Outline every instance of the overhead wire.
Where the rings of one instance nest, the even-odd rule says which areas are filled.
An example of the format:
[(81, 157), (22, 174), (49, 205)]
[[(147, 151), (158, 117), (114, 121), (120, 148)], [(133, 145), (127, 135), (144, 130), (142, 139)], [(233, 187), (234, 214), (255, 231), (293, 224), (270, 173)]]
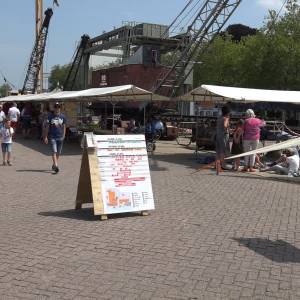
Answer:
[(277, 20), (283, 9), (287, 3), (288, 0), (285, 0), (282, 5), (275, 18), (275, 22)]
[(165, 38), (167, 33), (168, 33), (169, 29), (172, 28), (172, 27), (176, 22), (179, 18), (184, 12), (188, 7), (194, 0), (189, 0), (189, 1), (185, 6), (176, 17), (168, 27), (168, 29), (163, 33), (162, 38)]
[[(284, 3), (283, 1), (282, 5), (278, 11), (272, 23), (271, 27), (273, 27), (274, 28), (277, 21), (283, 9), (286, 5), (288, 0), (284, 0)], [(269, 34), (272, 28), (269, 28), (266, 33), (268, 34), (268, 32)]]
[(191, 22), (192, 21), (194, 21), (199, 12), (199, 9), (200, 7), (197, 7), (200, 3), (201, 2), (201, 6), (203, 5), (202, 1), (198, 1), (192, 8), (188, 13), (189, 15), (193, 10), (193, 13), (183, 26), (184, 28), (188, 26)]
[[(198, 11), (199, 10), (195, 9), (200, 3), (201, 2), (203, 2), (203, 0), (197, 0), (189, 10), (188, 9), (190, 5), (191, 5), (193, 1), (190, 1), (186, 6), (184, 10), (184, 11), (181, 12), (181, 16), (186, 10), (188, 10), (185, 15), (184, 15), (176, 25), (176, 26), (173, 27), (172, 31), (175, 32), (180, 26), (183, 28), (185, 28), (196, 15)], [(191, 15), (193, 16), (190, 16), (191, 12), (195, 12)], [(189, 17), (189, 18), (186, 22), (185, 19)], [(178, 19), (179, 15), (178, 17), (175, 19)]]

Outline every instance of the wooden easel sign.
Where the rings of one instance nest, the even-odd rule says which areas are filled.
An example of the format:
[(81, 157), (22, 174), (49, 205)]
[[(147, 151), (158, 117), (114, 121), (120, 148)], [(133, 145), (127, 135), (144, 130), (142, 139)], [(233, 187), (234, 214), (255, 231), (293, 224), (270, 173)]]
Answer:
[(102, 219), (106, 219), (108, 214), (124, 213), (131, 212), (141, 212), (145, 214), (150, 210), (154, 210), (154, 201), (147, 153), (145, 139), (144, 135), (95, 135), (89, 133), (84, 135), (83, 144), (84, 149), (83, 154), (77, 193), (76, 206), (77, 209), (81, 208), (83, 203), (94, 203), (94, 215), (100, 215)]

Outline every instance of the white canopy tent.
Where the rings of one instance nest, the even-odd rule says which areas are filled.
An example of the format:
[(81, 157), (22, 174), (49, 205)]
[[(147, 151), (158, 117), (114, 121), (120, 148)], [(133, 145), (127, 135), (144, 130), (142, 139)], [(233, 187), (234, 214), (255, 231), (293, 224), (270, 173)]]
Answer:
[(100, 88), (94, 88), (78, 91), (62, 91), (46, 93), (29, 95), (9, 96), (4, 98), (0, 98), (0, 102), (30, 102), (63, 101), (73, 101), (83, 102), (106, 101), (116, 102), (133, 101), (143, 102), (146, 101), (169, 101), (169, 98), (162, 96), (140, 88), (133, 85), (123, 85), (119, 86)]
[[(254, 89), (231, 87), (211, 85), (203, 85), (195, 89), (184, 95), (177, 98), (178, 100), (187, 101), (207, 101), (220, 102), (220, 101), (229, 102), (227, 101), (245, 103), (262, 102), (283, 103), (300, 104), (300, 91), (267, 90), (261, 89)], [(232, 159), (249, 155), (253, 154), (266, 153), (272, 151), (280, 150), (285, 149), (291, 147), (300, 146), (300, 138), (296, 138), (291, 140), (290, 140), (258, 149), (253, 151), (248, 152), (226, 158), (227, 159)]]
[[(48, 93), (25, 95), (11, 96), (0, 98), (0, 102), (50, 102), (59, 101), (67, 103), (68, 102), (92, 102), (107, 101), (111, 103), (113, 107), (113, 114), (114, 116), (115, 107), (116, 103), (121, 102), (141, 102), (146, 103), (150, 101), (169, 101), (169, 98), (162, 96), (140, 88), (133, 85), (123, 85), (121, 86), (108, 87), (100, 88), (93, 88), (84, 90), (76, 91), (56, 91)], [(145, 109), (146, 105), (144, 105), (144, 124), (145, 122)], [(114, 124), (114, 117), (113, 119), (113, 126)]]
[(225, 101), (224, 97), (217, 95), (216, 95), (212, 93), (206, 89), (202, 87), (197, 87), (199, 88), (196, 88), (186, 94), (177, 97), (176, 100), (180, 101), (191, 102), (196, 102), (209, 101), (214, 102)]
[[(274, 90), (254, 89), (231, 87), (211, 85), (203, 85), (195, 89), (186, 95), (187, 98), (190, 97), (190, 101), (201, 101), (203, 99), (203, 95), (211, 95), (214, 97), (213, 101), (227, 101), (250, 102), (262, 102), (285, 103), (289, 103), (300, 104), (300, 91), (292, 91)], [(209, 100), (208, 96), (205, 97)]]
[(283, 103), (287, 103), (300, 104), (300, 91), (290, 91), (276, 90), (254, 89), (233, 87), (210, 85), (203, 85), (194, 89), (188, 93), (182, 96), (177, 97), (177, 100), (184, 101), (189, 101), (196, 102), (201, 101), (224, 102), (232, 101), (248, 103), (246, 102), (264, 102)]

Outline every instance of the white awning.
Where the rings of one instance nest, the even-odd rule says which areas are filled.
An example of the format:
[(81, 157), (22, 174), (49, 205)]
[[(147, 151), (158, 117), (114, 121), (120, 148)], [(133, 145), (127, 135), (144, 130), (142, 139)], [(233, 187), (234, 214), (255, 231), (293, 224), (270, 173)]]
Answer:
[(263, 102), (286, 103), (300, 103), (300, 91), (292, 91), (274, 90), (254, 89), (231, 87), (210, 85), (203, 85), (197, 89), (203, 89), (214, 95), (217, 95), (222, 97), (228, 101), (231, 100), (235, 100), (241, 102)]
[(54, 101), (66, 101), (75, 102), (73, 101), (84, 102), (109, 101), (114, 102), (136, 101), (140, 102), (149, 101), (169, 101), (169, 98), (160, 95), (154, 94), (151, 92), (137, 87), (133, 85), (124, 85), (122, 86), (109, 87), (101, 88), (95, 88), (78, 91), (62, 91), (30, 95), (11, 96), (3, 98), (0, 98), (0, 102), (30, 102), (37, 101), (35, 102)]

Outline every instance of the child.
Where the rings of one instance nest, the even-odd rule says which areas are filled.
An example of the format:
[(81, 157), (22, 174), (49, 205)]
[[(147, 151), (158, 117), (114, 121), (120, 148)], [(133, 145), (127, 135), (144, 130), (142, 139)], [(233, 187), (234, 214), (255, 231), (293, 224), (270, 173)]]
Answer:
[(2, 127), (1, 131), (2, 143), (1, 143), (3, 158), (3, 165), (5, 166), (6, 164), (10, 166), (11, 166), (11, 160), (10, 162), (11, 157), (12, 139), (12, 135), (13, 137), (14, 130), (11, 126), (11, 122), (9, 120), (5, 120), (4, 127)]
[[(244, 122), (243, 120), (239, 120), (236, 125), (236, 127), (233, 134), (233, 142), (231, 152), (232, 155), (237, 155), (243, 153), (243, 128)], [(236, 158), (234, 161), (233, 170), (237, 171), (239, 170), (240, 162), (240, 158)]]

